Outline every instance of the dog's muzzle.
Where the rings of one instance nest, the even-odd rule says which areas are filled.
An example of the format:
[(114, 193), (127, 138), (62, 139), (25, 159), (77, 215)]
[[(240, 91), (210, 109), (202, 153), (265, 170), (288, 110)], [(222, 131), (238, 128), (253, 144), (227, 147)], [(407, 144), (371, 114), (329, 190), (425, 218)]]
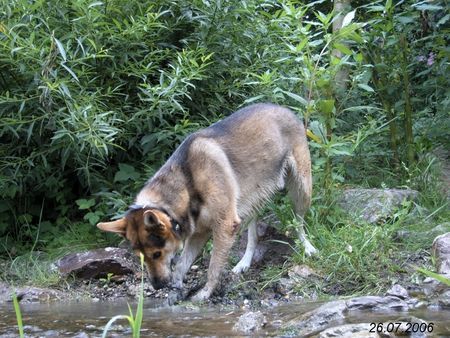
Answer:
[(169, 281), (166, 279), (152, 278), (152, 285), (154, 289), (158, 290), (163, 288), (167, 286), (168, 286)]

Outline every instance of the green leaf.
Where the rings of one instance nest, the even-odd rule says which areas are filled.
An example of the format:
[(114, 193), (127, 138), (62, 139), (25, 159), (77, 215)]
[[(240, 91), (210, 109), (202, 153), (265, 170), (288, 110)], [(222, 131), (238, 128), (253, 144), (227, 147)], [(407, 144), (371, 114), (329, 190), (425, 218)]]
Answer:
[(392, 6), (392, 0), (387, 0), (385, 6), (386, 13), (387, 12), (389, 12)]
[(296, 101), (302, 104), (303, 105), (307, 105), (307, 101), (302, 97), (296, 94), (291, 92), (285, 91), (282, 90), (282, 92)]
[(305, 46), (308, 42), (308, 40), (309, 39), (305, 38), (295, 47), (296, 52), (300, 52)]
[(66, 61), (67, 59), (66, 53), (64, 48), (61, 42), (56, 38), (54, 38), (54, 40), (57, 46), (61, 56), (62, 56), (63, 60)]
[(354, 58), (355, 58), (355, 61), (360, 62), (364, 61), (363, 60), (363, 56), (362, 53), (357, 53), (359, 54), (356, 54)]
[(438, 274), (422, 268), (416, 267), (415, 268), (416, 270), (430, 277), (435, 279), (444, 284), (448, 286), (450, 286), (450, 279), (445, 277), (445, 276)]
[(408, 16), (398, 16), (397, 19), (400, 23), (405, 24), (414, 23), (417, 21), (413, 18)]
[(429, 11), (434, 11), (443, 9), (443, 7), (442, 6), (429, 4), (421, 3), (423, 4), (419, 4), (413, 5), (411, 6), (417, 9), (417, 10), (424, 11), (428, 10)]
[(79, 83), (79, 80), (75, 73), (68, 67), (63, 63), (61, 63), (61, 66), (66, 69), (69, 73), (75, 80), (75, 81)]
[(319, 110), (323, 113), (327, 114), (331, 114), (332, 113), (334, 108), (335, 100), (331, 99), (332, 100), (320, 100), (317, 104)]
[(345, 45), (341, 43), (337, 43), (337, 42), (332, 46), (344, 54), (348, 55), (352, 55), (353, 53), (351, 49), (350, 49)]
[(343, 28), (347, 26), (351, 23), (355, 16), (356, 10), (356, 9), (346, 14), (343, 19), (341, 28)]
[(373, 88), (366, 84), (357, 84), (357, 86), (369, 92), (374, 92), (374, 89)]
[(446, 15), (438, 21), (437, 26), (439, 26), (445, 24), (450, 18), (450, 14), (448, 14)]
[(130, 179), (133, 180), (137, 180), (140, 176), (140, 175), (135, 169), (133, 166), (124, 163), (120, 163), (119, 166), (119, 171), (115, 174), (114, 181), (115, 182), (126, 181)]
[(78, 205), (80, 210), (84, 210), (88, 209), (93, 206), (95, 205), (95, 199), (88, 199), (90, 200), (84, 199), (79, 199), (77, 200), (76, 201), (77, 206)]
[(100, 219), (100, 217), (98, 213), (96, 212), (88, 212), (83, 218), (84, 220), (88, 220), (91, 225), (93, 225), (97, 224)]

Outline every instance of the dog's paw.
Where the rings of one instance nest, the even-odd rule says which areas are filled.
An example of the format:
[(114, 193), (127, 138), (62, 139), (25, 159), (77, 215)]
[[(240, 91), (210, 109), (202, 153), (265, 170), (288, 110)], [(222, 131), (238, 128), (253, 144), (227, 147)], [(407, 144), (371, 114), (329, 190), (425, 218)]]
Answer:
[(306, 256), (310, 256), (314, 255), (318, 253), (318, 251), (312, 244), (307, 241), (302, 244), (304, 244), (305, 254)]
[(245, 262), (240, 261), (232, 270), (233, 273), (236, 274), (240, 274), (245, 272), (249, 269), (250, 265)]
[(184, 296), (182, 290), (178, 289), (173, 289), (168, 293), (167, 302), (168, 300), (168, 305), (173, 305), (183, 300), (184, 298)]
[(208, 299), (211, 293), (208, 289), (204, 288), (199, 291), (193, 296), (191, 297), (191, 301), (194, 302), (202, 302)]

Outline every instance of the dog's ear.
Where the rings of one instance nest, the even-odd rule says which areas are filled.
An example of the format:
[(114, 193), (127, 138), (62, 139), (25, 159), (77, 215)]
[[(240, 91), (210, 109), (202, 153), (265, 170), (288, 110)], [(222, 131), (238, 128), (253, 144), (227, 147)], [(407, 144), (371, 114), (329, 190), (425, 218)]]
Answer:
[(161, 222), (157, 214), (152, 210), (147, 210), (143, 213), (144, 223), (147, 228), (155, 228), (160, 227), (162, 223)]
[(98, 223), (97, 226), (100, 229), (107, 232), (111, 232), (116, 233), (120, 235), (125, 236), (126, 232), (127, 222), (125, 218), (124, 218), (119, 219), (114, 221)]

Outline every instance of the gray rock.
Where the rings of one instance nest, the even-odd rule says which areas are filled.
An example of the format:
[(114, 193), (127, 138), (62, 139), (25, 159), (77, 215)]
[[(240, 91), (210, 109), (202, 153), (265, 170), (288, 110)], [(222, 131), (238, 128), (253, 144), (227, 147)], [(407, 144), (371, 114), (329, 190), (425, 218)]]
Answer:
[(443, 293), (439, 296), (438, 303), (440, 307), (445, 308), (449, 308), (450, 310), (450, 290)]
[(0, 283), (0, 303), (12, 301), (12, 293), (15, 292), (18, 300), (22, 302), (45, 302), (64, 299), (64, 294), (60, 291), (47, 288), (30, 287), (28, 286), (14, 288), (4, 283)]
[(386, 293), (386, 295), (390, 296), (394, 296), (399, 298), (401, 299), (405, 299), (409, 298), (409, 294), (408, 294), (407, 290), (400, 285), (398, 284), (394, 284)]
[(426, 231), (418, 232), (416, 231), (402, 230), (397, 231), (396, 236), (398, 238), (403, 240), (407, 240), (411, 238), (412, 237), (435, 237), (443, 234), (450, 231), (450, 222), (446, 222), (436, 226), (430, 230)]
[[(419, 318), (412, 316), (401, 318), (395, 320), (395, 326), (392, 327), (392, 321), (383, 323), (383, 331), (381, 334), (382, 337), (404, 337), (404, 336), (412, 338), (424, 338), (428, 337), (427, 332), (420, 332), (420, 330), (411, 330), (411, 324), (417, 323), (418, 325), (423, 324), (428, 325), (427, 322)], [(401, 325), (396, 325), (399, 323)]]
[(297, 284), (297, 281), (291, 278), (280, 278), (276, 285), (277, 288), (276, 289), (278, 293), (285, 295), (289, 294), (294, 291), (293, 290)]
[(290, 278), (299, 279), (306, 279), (319, 276), (317, 272), (308, 266), (304, 264), (300, 265), (296, 265), (289, 269), (288, 271), (288, 275)]
[(400, 298), (392, 296), (387, 296), (383, 297), (379, 296), (361, 296), (346, 301), (346, 306), (349, 311), (360, 310), (382, 311), (403, 310), (408, 310), (408, 304)]
[(445, 274), (450, 274), (450, 232), (448, 232), (435, 238), (432, 245), (432, 254), (435, 258), (436, 264), (436, 269), (438, 273)]
[(352, 216), (363, 220), (370, 223), (378, 223), (389, 217), (394, 213), (396, 208), (400, 207), (404, 200), (413, 200), (418, 196), (418, 192), (414, 190), (404, 189), (349, 189), (344, 191), (338, 203), (345, 210)]
[[(445, 284), (432, 277), (426, 277), (420, 286), (421, 290), (421, 294), (422, 293), (429, 298), (433, 298), (433, 296), (439, 295), (448, 289), (448, 286)], [(450, 273), (448, 274), (441, 274), (441, 276), (450, 280)]]
[(267, 322), (266, 318), (261, 311), (255, 312), (247, 312), (240, 316), (237, 323), (233, 326), (233, 330), (242, 332), (247, 334), (256, 332), (263, 328)]
[(342, 325), (349, 312), (361, 313), (361, 311), (373, 311), (387, 313), (394, 311), (408, 311), (408, 303), (398, 297), (392, 296), (387, 296), (383, 297), (377, 296), (364, 296), (362, 297), (357, 297), (347, 300), (341, 300), (329, 302), (322, 305), (316, 309), (303, 314), (287, 322), (283, 327), (287, 331), (294, 332), (296, 336), (310, 336), (322, 332), (320, 337), (379, 337), (376, 335), (370, 336), (367, 322), (360, 325)]
[(114, 275), (120, 275), (131, 274), (141, 270), (134, 255), (126, 249), (119, 248), (107, 247), (108, 248), (99, 249), (78, 253), (70, 254), (57, 261), (56, 264), (60, 272), (63, 276), (74, 275), (78, 278), (86, 279), (106, 277), (110, 273)]
[(371, 328), (370, 323), (360, 323), (358, 324), (352, 324), (340, 325), (335, 327), (329, 328), (321, 332), (318, 336), (318, 338), (330, 338), (334, 337), (345, 338), (359, 338), (357, 337), (366, 338), (377, 338), (381, 337), (376, 333), (369, 332)]
[(345, 311), (347, 310), (346, 301), (341, 300), (326, 303), (316, 309), (303, 314), (298, 317), (291, 320), (284, 325), (285, 328), (291, 330), (295, 330), (296, 336), (307, 336), (316, 334), (331, 326), (341, 324), (345, 317)]

